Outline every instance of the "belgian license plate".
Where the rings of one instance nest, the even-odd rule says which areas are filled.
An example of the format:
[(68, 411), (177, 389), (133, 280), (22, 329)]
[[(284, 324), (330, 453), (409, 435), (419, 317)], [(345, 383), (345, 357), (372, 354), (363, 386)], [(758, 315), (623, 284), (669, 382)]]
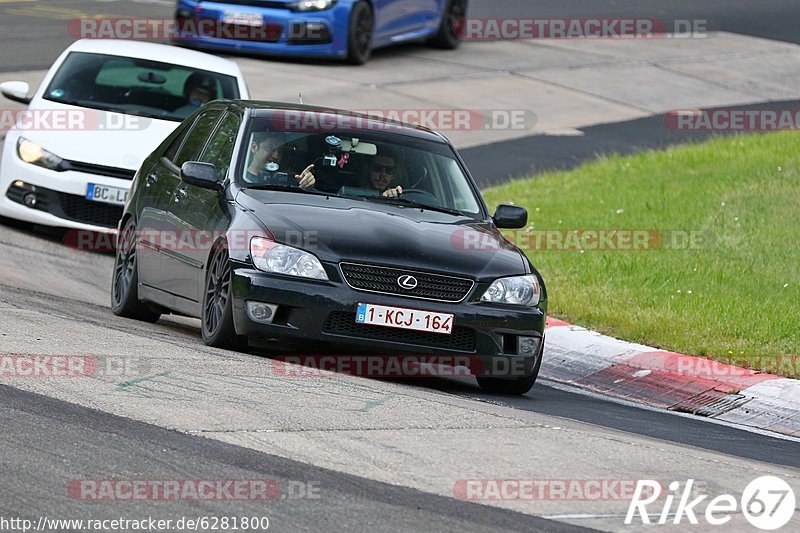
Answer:
[(107, 203), (117, 205), (124, 205), (127, 200), (129, 190), (123, 188), (113, 187), (89, 183), (87, 188), (86, 199), (92, 201)]
[(244, 26), (259, 27), (263, 25), (263, 16), (258, 13), (233, 11), (227, 11), (223, 13), (222, 22), (228, 24)]
[(357, 307), (356, 318), (357, 323), (444, 334), (451, 334), (455, 315), (449, 314), (432, 312), (414, 309), (359, 303)]

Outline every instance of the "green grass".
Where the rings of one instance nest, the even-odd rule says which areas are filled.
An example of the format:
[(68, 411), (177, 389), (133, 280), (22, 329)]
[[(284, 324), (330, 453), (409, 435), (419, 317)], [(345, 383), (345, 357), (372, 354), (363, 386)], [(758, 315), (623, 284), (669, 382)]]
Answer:
[(714, 139), (701, 144), (684, 145), (627, 157), (609, 157), (566, 172), (550, 173), (484, 190), (487, 204), (513, 203), (529, 209), (529, 226), (537, 230), (624, 229), (701, 232), (705, 242), (693, 249), (660, 249), (651, 251), (525, 250), (540, 271), (548, 289), (550, 315), (620, 338), (674, 351), (741, 363), (743, 358), (753, 359), (753, 368), (761, 368), (800, 378), (800, 166), (800, 132), (782, 132)]

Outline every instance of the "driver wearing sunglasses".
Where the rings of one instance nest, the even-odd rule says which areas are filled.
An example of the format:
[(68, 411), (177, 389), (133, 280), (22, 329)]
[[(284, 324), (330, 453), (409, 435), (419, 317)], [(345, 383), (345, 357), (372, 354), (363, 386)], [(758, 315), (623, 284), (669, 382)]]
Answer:
[(383, 153), (376, 155), (369, 164), (368, 172), (370, 185), (376, 190), (380, 191), (384, 197), (398, 197), (404, 192), (401, 186), (390, 188), (391, 184), (395, 178), (396, 172), (396, 162), (394, 156)]

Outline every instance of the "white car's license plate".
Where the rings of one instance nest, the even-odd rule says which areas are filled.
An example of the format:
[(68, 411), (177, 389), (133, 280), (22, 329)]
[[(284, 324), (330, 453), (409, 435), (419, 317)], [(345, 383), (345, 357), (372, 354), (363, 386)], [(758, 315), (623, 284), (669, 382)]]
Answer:
[(88, 200), (118, 205), (124, 205), (127, 200), (129, 190), (122, 188), (106, 186), (90, 183), (89, 183), (87, 188), (86, 199)]
[(228, 24), (244, 26), (259, 27), (263, 25), (263, 16), (258, 13), (233, 11), (227, 11), (223, 13), (222, 22)]
[(451, 334), (455, 315), (412, 309), (385, 306), (372, 304), (358, 303), (356, 317), (356, 323), (359, 323), (444, 334)]

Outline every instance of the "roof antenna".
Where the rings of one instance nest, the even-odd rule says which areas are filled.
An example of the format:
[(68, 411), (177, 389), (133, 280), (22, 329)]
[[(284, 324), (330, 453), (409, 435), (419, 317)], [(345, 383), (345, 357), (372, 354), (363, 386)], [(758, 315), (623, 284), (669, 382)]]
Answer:
[(300, 105), (303, 105), (303, 101), (302, 94), (300, 91), (299, 96), (299, 101)]

